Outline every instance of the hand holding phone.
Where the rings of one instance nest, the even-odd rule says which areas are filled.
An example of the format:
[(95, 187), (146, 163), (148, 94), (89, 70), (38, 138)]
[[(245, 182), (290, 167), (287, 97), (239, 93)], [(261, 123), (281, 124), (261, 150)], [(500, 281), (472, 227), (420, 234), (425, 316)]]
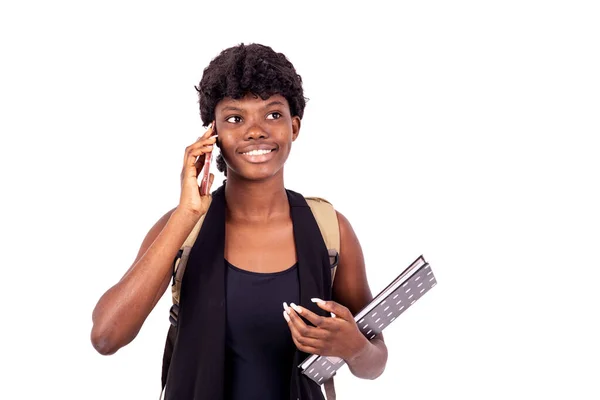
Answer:
[[(178, 209), (189, 211), (195, 214), (202, 215), (206, 212), (210, 203), (210, 199), (209, 192), (214, 175), (209, 173), (210, 167), (211, 154), (217, 139), (211, 125), (195, 142), (186, 147), (184, 155), (183, 166), (181, 173), (181, 191)], [(201, 173), (204, 168), (204, 183), (201, 182), (202, 174)], [(203, 166), (208, 159), (207, 167)], [(206, 195), (201, 194), (202, 189)]]
[[(200, 185), (200, 195), (204, 196), (208, 195), (209, 188), (210, 174), (210, 169), (213, 158), (212, 151), (205, 154), (204, 164), (202, 171), (202, 177)], [(213, 137), (217, 136), (216, 129), (216, 123), (213, 121), (212, 125), (211, 123), (212, 132), (210, 136)]]

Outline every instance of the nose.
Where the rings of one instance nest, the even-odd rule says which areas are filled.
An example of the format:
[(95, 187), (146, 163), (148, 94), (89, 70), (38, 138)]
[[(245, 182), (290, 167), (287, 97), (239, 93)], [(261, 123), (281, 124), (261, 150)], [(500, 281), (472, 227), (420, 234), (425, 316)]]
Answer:
[(247, 130), (244, 138), (247, 140), (265, 139), (269, 136), (266, 130), (259, 124), (252, 124)]

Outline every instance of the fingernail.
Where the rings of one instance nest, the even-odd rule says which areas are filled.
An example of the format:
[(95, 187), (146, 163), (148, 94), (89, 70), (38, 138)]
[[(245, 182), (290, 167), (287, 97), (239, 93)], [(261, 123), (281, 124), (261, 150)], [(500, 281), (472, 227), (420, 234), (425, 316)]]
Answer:
[(286, 302), (284, 302), (283, 305), (285, 312), (285, 313), (290, 314), (289, 306), (288, 306)]
[(283, 310), (283, 315), (286, 321), (289, 322), (290, 322), (290, 318), (286, 312), (284, 311)]
[(325, 303), (325, 301), (321, 299), (317, 298), (312, 298), (311, 301), (315, 303)]
[(290, 304), (290, 305), (296, 312), (300, 314), (302, 313), (302, 309), (300, 307), (293, 303)]

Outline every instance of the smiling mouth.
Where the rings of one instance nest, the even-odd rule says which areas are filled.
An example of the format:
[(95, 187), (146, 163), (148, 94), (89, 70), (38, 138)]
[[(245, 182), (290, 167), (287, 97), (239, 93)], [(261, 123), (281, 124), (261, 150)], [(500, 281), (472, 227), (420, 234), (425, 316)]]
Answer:
[(272, 150), (253, 150), (248, 152), (242, 153), (243, 155), (252, 156), (258, 156), (268, 154), (274, 151), (274, 149), (270, 149)]
[(275, 157), (274, 153), (278, 150), (276, 149), (257, 149), (245, 152), (239, 154), (248, 162), (253, 164), (257, 164), (264, 163), (269, 161)]

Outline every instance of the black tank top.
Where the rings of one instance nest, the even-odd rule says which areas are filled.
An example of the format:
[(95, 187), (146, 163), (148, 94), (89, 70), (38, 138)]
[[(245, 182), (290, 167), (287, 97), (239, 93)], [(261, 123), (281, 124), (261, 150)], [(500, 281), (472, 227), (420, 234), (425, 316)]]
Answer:
[(289, 383), (295, 349), (289, 328), (283, 316), (283, 302), (299, 304), (299, 281), (297, 264), (286, 270), (274, 273), (258, 273), (242, 270), (227, 262), (226, 306), (226, 331), (225, 386), (226, 400), (279, 400), (288, 398), (290, 391)]

